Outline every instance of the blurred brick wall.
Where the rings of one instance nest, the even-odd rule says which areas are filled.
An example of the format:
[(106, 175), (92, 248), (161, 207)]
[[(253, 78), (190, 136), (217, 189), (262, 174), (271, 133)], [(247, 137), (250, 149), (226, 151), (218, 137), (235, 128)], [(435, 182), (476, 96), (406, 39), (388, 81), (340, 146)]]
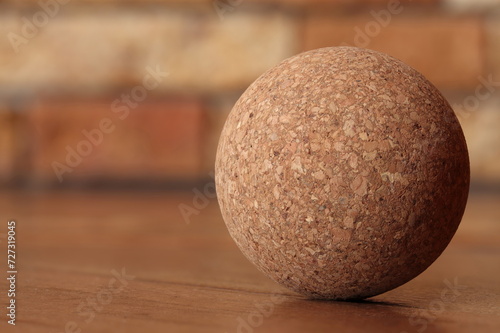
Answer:
[(469, 144), (473, 182), (500, 184), (500, 0), (363, 0), (359, 1), (333, 0), (130, 0), (125, 3), (109, 0), (33, 0), (21, 2), (0, 1), (0, 117), (0, 183), (47, 184), (122, 181), (182, 182), (208, 178), (212, 169), (219, 132), (230, 109), (243, 90), (262, 73), (282, 60), (301, 51), (327, 46), (348, 45), (366, 47), (389, 53), (418, 69), (442, 90), (455, 108), (464, 129)]

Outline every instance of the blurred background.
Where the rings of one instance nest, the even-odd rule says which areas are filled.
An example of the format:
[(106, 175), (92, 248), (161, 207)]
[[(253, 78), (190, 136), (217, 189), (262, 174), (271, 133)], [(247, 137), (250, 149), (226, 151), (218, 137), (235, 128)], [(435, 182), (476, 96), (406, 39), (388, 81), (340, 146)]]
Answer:
[(0, 4), (0, 120), (0, 183), (3, 188), (104, 187), (167, 187), (204, 182), (210, 179), (220, 130), (231, 107), (249, 84), (265, 71), (286, 58), (303, 51), (327, 46), (346, 45), (365, 47), (385, 52), (406, 62), (427, 76), (446, 96), (456, 111), (465, 133), (470, 151), (473, 186), (495, 187), (500, 181), (500, 0), (358, 0), (127, 0), (42, 0), (16, 1), (2, 0)]

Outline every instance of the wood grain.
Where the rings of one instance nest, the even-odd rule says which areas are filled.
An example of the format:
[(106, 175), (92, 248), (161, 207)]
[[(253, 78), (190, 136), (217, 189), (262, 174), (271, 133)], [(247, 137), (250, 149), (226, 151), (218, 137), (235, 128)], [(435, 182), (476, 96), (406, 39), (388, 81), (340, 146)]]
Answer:
[[(212, 201), (186, 224), (178, 208), (180, 203), (192, 206), (193, 192), (134, 192), (124, 193), (102, 192), (0, 192), (0, 233), (5, 234), (7, 219), (16, 219), (18, 226), (18, 314), (16, 327), (8, 325), (5, 314), (7, 282), (5, 278), (0, 279), (0, 332), (7, 332), (201, 332), (500, 332), (500, 194), (472, 193), (463, 222), (450, 246), (428, 270), (402, 287), (362, 302), (333, 302), (308, 300), (275, 284), (260, 273), (243, 257), (228, 235), (220, 215), (216, 201)], [(112, 283), (118, 273), (125, 273), (126, 279)], [(5, 258), (0, 258), (0, 272), (6, 272)], [(1, 253), (5, 253), (5, 240), (0, 238)]]

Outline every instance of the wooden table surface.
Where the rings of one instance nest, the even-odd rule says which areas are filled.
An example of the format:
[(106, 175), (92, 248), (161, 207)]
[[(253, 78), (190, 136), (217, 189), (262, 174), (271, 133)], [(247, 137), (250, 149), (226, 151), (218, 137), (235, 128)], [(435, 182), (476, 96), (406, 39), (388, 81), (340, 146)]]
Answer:
[(463, 222), (451, 244), (439, 259), (424, 273), (402, 287), (362, 302), (336, 302), (308, 300), (283, 288), (266, 278), (245, 259), (229, 237), (219, 212), (216, 200), (212, 200), (186, 223), (179, 211), (179, 204), (192, 205), (193, 195), (192, 191), (174, 192), (81, 192), (65, 190), (57, 192), (28, 192), (4, 191), (0, 193), (0, 237), (5, 236), (9, 218), (17, 221), (17, 326), (7, 325), (6, 239), (1, 238), (0, 292), (1, 310), (0, 332), (52, 332), (352, 332), (500, 332), (500, 194), (472, 193)]

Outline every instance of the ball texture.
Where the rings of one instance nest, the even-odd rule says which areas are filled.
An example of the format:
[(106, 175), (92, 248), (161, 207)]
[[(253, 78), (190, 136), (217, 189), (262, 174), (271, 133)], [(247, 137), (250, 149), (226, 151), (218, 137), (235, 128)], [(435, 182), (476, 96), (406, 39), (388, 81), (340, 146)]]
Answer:
[(469, 185), (469, 163), (466, 143), (460, 126), (450, 105), (435, 87), (418, 72), (395, 58), (378, 52), (350, 47), (336, 47), (309, 51), (287, 59), (258, 78), (239, 99), (228, 117), (221, 135), (216, 158), (216, 183), (219, 202), (224, 220), (231, 235), (245, 256), (270, 278), (295, 291), (314, 298), (341, 299), (361, 299), (382, 293), (405, 283), (425, 270), (443, 251), (456, 231), (465, 209)]

